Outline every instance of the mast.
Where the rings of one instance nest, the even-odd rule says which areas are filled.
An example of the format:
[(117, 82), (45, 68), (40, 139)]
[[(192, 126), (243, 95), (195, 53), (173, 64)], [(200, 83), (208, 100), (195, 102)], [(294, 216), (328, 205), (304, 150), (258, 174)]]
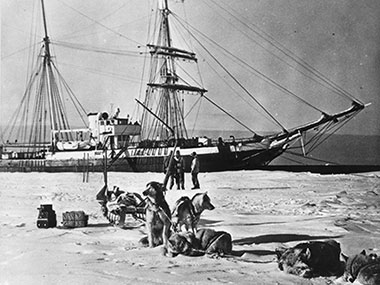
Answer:
[(50, 57), (49, 43), (49, 39), (47, 29), (46, 17), (45, 13), (44, 0), (41, 0), (41, 4), (43, 17), (43, 20), (45, 35), (44, 41), (45, 45), (45, 51), (49, 56)]
[[(195, 53), (173, 46), (170, 24), (169, 18), (171, 14), (167, 0), (159, 0), (159, 19), (157, 37), (154, 44), (148, 44), (147, 46), (150, 50), (151, 57), (150, 68), (150, 77), (147, 86), (146, 96), (143, 104), (156, 115), (159, 119), (155, 118), (151, 113), (144, 109), (142, 121), (143, 138), (151, 140), (166, 140), (174, 137), (176, 139), (186, 139), (188, 136), (184, 116), (184, 106), (181, 99), (184, 93), (202, 93), (208, 92), (204, 88), (192, 85), (182, 78), (177, 72), (176, 60), (180, 59), (183, 61), (193, 62), (197, 63), (197, 59)], [(167, 130), (165, 124), (175, 131), (174, 133)]]
[[(168, 18), (170, 12), (168, 8), (168, 4), (167, 0), (164, 0), (164, 5), (161, 12), (162, 14), (162, 22), (161, 29), (160, 33), (162, 33), (162, 44), (165, 49), (166, 47), (169, 51), (171, 46), (171, 41), (169, 22), (169, 16)], [(170, 56), (163, 57), (164, 61), (163, 70), (162, 68), (163, 74), (162, 72), (164, 83), (169, 85), (174, 84), (177, 80), (175, 76), (176, 72), (175, 73), (175, 68), (174, 57)], [(175, 106), (175, 96), (174, 92), (170, 89), (163, 88), (163, 95), (168, 102), (169, 108), (171, 106)], [(167, 118), (167, 120), (171, 120), (170, 125), (178, 131), (179, 122), (177, 115), (178, 115), (175, 111), (174, 114), (175, 116), (171, 118)], [(178, 132), (173, 135), (180, 137)], [(166, 116), (170, 116), (167, 113)], [(168, 111), (171, 112), (170, 108)]]
[[(61, 130), (69, 130), (70, 126), (66, 110), (66, 104), (70, 104), (72, 110), (76, 111), (85, 126), (85, 120), (86, 112), (79, 102), (58, 70), (51, 53), (51, 43), (48, 32), (46, 13), (44, 0), (40, 0), (41, 5), (43, 28), (43, 37), (41, 49), (38, 50), (38, 58), (37, 65), (33, 66), (30, 75), (26, 88), (21, 101), (10, 120), (7, 127), (4, 132), (8, 142), (14, 142), (13, 145), (17, 145), (19, 152), (27, 153), (28, 156), (39, 156), (41, 151), (43, 153), (50, 147), (55, 147), (54, 143), (59, 137), (58, 132)], [(70, 132), (62, 132), (60, 139), (71, 140), (73, 136)]]
[(167, 0), (164, 0), (164, 6), (162, 10), (163, 15), (164, 29), (163, 31), (165, 32), (167, 41), (167, 46), (170, 47), (171, 45), (171, 39), (170, 34), (169, 21), (168, 17), (170, 10), (169, 12), (168, 4)]
[[(51, 63), (50, 44), (50, 40), (48, 34), (46, 18), (44, 0), (41, 0), (41, 5), (43, 20), (44, 29), (45, 37), (43, 38), (44, 46), (44, 55), (43, 64), (44, 70), (46, 73), (46, 68), (47, 66), (49, 71), (50, 71), (51, 67)], [(56, 130), (57, 129), (57, 125), (54, 118), (56, 117), (54, 108), (50, 108), (50, 115), (52, 126), (52, 130)], [(49, 93), (48, 98), (51, 105), (55, 104), (54, 103), (52, 96), (50, 80), (47, 80), (48, 87), (47, 88)], [(51, 72), (47, 72), (49, 73), (47, 74), (51, 74)]]
[[(57, 79), (55, 73), (60, 77), (59, 73), (56, 71), (56, 67), (53, 62), (50, 50), (50, 39), (48, 33), (46, 16), (45, 9), (44, 0), (41, 0), (41, 4), (43, 20), (44, 32), (44, 36), (43, 40), (44, 44), (43, 65), (44, 76), (41, 80), (41, 88), (40, 93), (45, 93), (45, 97), (47, 100), (47, 105), (48, 111), (50, 115), (50, 130), (49, 130), (52, 134), (56, 131), (69, 129), (70, 128), (61, 91), (57, 83)], [(65, 139), (70, 139), (70, 134), (64, 134), (69, 137)], [(52, 138), (53, 142), (56, 138)]]

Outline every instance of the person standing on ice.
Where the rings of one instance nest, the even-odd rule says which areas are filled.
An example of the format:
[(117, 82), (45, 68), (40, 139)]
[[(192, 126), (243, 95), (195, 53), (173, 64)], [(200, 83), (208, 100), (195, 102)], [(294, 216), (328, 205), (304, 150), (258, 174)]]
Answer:
[(184, 161), (180, 154), (180, 152), (181, 151), (177, 150), (174, 158), (175, 164), (175, 169), (176, 171), (175, 175), (177, 187), (177, 190), (181, 190), (180, 189), (184, 190), (184, 169), (185, 171)]
[(173, 151), (170, 151), (169, 155), (165, 157), (164, 162), (164, 171), (165, 175), (164, 184), (165, 188), (166, 186), (170, 179), (170, 184), (169, 189), (171, 190), (174, 184), (175, 174), (176, 176), (175, 170), (175, 166), (174, 162)]
[(190, 189), (199, 189), (200, 187), (199, 181), (198, 178), (199, 168), (200, 170), (199, 160), (197, 156), (196, 152), (194, 152), (190, 155), (193, 157), (191, 164), (191, 172), (193, 187)]

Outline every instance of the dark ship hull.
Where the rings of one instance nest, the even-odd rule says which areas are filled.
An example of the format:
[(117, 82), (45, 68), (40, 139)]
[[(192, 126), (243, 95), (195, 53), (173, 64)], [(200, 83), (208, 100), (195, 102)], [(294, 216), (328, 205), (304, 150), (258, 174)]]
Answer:
[[(198, 153), (200, 164), (200, 172), (206, 172), (228, 171), (239, 170), (253, 170), (269, 164), (274, 159), (283, 153), (285, 147), (276, 147), (269, 149), (260, 149), (256, 147), (249, 149), (239, 149), (239, 146), (228, 145), (226, 146), (202, 147), (192, 148), (176, 148), (180, 151), (185, 163), (185, 171), (190, 173), (190, 167), (192, 158), (190, 154), (194, 151)], [(0, 160), (0, 171), (44, 172), (103, 172), (105, 168), (105, 164), (103, 151), (97, 151), (69, 152), (63, 152), (58, 154), (53, 154), (44, 159), (14, 159)], [(175, 148), (171, 148), (132, 148), (125, 151), (121, 157), (114, 159), (112, 154), (108, 153), (108, 162), (107, 171), (132, 172), (163, 172), (164, 168), (164, 158)]]

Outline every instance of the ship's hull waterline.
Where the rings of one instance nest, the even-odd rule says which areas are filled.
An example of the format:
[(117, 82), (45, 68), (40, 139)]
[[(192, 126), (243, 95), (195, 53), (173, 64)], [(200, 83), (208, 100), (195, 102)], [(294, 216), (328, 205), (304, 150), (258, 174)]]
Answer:
[[(261, 149), (255, 148), (240, 150), (233, 146), (214, 147), (178, 148), (185, 162), (185, 172), (190, 172), (190, 167), (192, 158), (190, 153), (197, 152), (200, 163), (200, 172), (212, 172), (234, 170), (252, 170), (266, 165), (284, 152), (283, 148)], [(105, 169), (104, 151), (95, 150), (90, 151), (66, 152), (61, 152), (49, 155), (44, 159), (14, 159), (0, 160), (0, 171), (42, 172), (103, 172)], [(112, 158), (111, 151), (107, 151), (107, 171), (134, 172), (163, 172), (164, 168), (164, 160), (174, 148), (139, 148), (129, 149), (113, 163)]]

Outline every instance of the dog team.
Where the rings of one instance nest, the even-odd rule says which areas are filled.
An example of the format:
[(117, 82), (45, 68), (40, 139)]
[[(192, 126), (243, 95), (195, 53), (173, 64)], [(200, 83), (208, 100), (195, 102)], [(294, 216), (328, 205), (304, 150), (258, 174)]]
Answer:
[[(204, 228), (198, 229), (200, 217), (204, 210), (211, 210), (215, 208), (207, 193), (197, 193), (191, 199), (185, 196), (178, 199), (171, 210), (165, 199), (166, 188), (163, 183), (155, 182), (149, 182), (142, 194), (146, 197), (145, 201), (138, 193), (124, 193), (116, 187), (111, 193), (103, 192), (104, 199), (108, 199), (108, 209), (102, 212), (106, 215), (112, 213), (120, 216), (120, 207), (117, 211), (110, 209), (119, 203), (137, 207), (143, 205), (143, 211), (145, 215), (145, 223), (147, 236), (141, 239), (140, 243), (151, 248), (162, 245), (164, 254), (169, 257), (174, 257), (180, 254), (190, 256), (199, 256), (207, 254), (213, 256), (233, 256), (231, 235), (227, 232)], [(279, 269), (287, 273), (296, 275), (306, 278), (310, 278), (322, 276), (332, 276), (341, 277), (342, 281), (365, 285), (380, 285), (380, 257), (373, 253), (367, 254), (364, 250), (359, 254), (348, 257), (341, 252), (340, 244), (334, 240), (314, 241), (302, 243), (290, 248), (277, 248), (275, 252)], [(125, 210), (124, 217), (119, 218), (118, 222), (125, 220)]]
[(201, 214), (205, 210), (212, 210), (215, 208), (210, 199), (207, 193), (197, 193), (191, 199), (188, 197), (182, 197), (178, 199), (171, 212), (165, 198), (165, 188), (163, 184), (156, 182), (149, 182), (143, 194), (147, 199), (145, 223), (146, 224), (147, 238), (143, 238), (140, 243), (153, 247), (164, 244), (165, 255), (173, 257), (179, 254), (194, 256), (208, 254), (215, 254), (223, 256), (232, 252), (232, 239), (230, 234), (223, 231), (215, 231), (211, 229), (197, 229)]

